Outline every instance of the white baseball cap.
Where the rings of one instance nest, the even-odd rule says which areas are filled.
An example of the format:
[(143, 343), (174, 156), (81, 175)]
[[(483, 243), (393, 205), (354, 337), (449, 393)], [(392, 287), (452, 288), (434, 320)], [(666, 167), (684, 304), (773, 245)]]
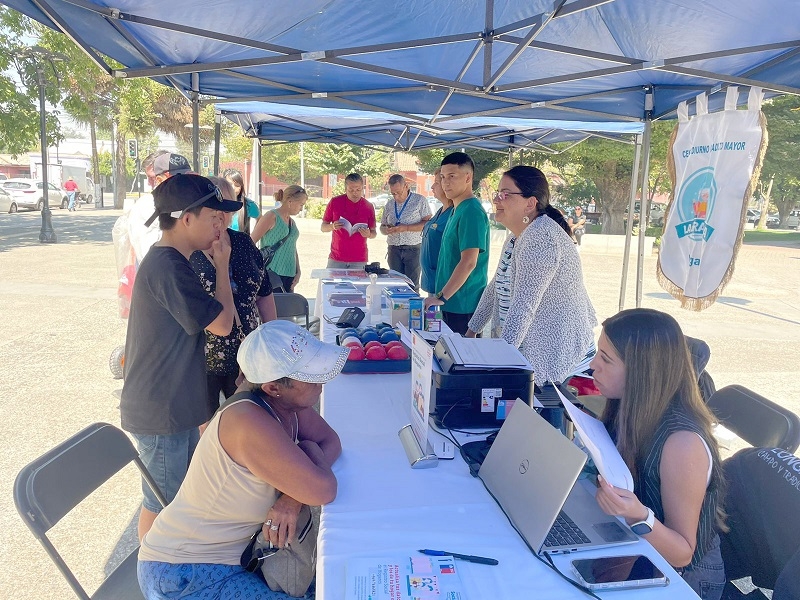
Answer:
[(334, 378), (342, 369), (349, 355), (349, 349), (322, 342), (302, 327), (285, 320), (274, 320), (261, 325), (247, 336), (242, 342), (238, 351), (237, 360), (244, 375), (249, 382), (258, 384), (271, 382), (286, 377), (307, 383), (324, 383)]

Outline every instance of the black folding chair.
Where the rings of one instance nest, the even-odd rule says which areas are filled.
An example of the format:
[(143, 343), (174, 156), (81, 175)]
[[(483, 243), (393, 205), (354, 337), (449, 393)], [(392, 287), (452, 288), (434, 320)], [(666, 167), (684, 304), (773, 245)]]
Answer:
[(137, 577), (137, 563), (138, 547), (108, 576), (92, 596), (87, 593), (48, 538), (47, 532), (94, 491), (124, 467), (134, 462), (162, 505), (166, 506), (166, 500), (142, 462), (132, 442), (122, 430), (105, 423), (96, 423), (86, 428), (54, 448), (22, 469), (15, 480), (14, 497), (18, 512), (36, 538), (40, 542), (79, 598), (83, 600), (143, 600)]
[(730, 385), (716, 391), (708, 401), (708, 405), (721, 424), (751, 445), (758, 447), (778, 447), (793, 453), (800, 445), (800, 417), (789, 409), (784, 408), (740, 385)]
[(292, 321), (305, 328), (311, 331), (319, 327), (319, 319), (310, 317), (309, 305), (307, 300), (303, 295), (296, 293), (273, 293), (278, 318)]

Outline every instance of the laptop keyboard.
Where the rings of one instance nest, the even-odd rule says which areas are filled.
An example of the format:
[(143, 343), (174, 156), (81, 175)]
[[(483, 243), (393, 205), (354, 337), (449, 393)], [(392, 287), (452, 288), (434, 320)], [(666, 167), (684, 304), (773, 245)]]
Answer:
[(545, 547), (586, 544), (590, 543), (589, 539), (575, 523), (567, 516), (562, 512), (560, 512), (544, 543)]

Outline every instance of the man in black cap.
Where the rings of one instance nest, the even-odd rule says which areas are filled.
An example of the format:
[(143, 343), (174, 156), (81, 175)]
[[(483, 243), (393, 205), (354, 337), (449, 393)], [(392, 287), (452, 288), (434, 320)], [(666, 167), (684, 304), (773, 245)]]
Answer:
[[(154, 209), (153, 195), (145, 194), (138, 198), (132, 206), (128, 208), (127, 221), (128, 236), (136, 257), (137, 262), (141, 262), (149, 249), (162, 236), (157, 224), (149, 227), (144, 224)], [(172, 153), (166, 150), (157, 150), (145, 158), (142, 162), (142, 169), (146, 174), (149, 184), (152, 189), (173, 175), (190, 173), (191, 169), (187, 159), (181, 155)]]
[[(186, 174), (192, 171), (188, 161), (184, 156), (174, 153), (159, 151), (155, 155), (152, 164), (152, 173), (156, 186), (170, 177), (179, 174)], [(150, 175), (146, 166), (145, 171), (149, 179)]]
[[(198, 427), (212, 417), (206, 398), (205, 330), (223, 337), (231, 332), (235, 313), (229, 276), (230, 242), (221, 217), (221, 212), (236, 212), (243, 203), (223, 199), (220, 190), (205, 177), (179, 173), (160, 183), (153, 192), (155, 211), (146, 222), (147, 227), (158, 218), (162, 236), (149, 251), (140, 265), (133, 290), (125, 350), (124, 381), (120, 405), (122, 428), (134, 435), (141, 456), (168, 501), (172, 500), (180, 486), (199, 437)], [(193, 251), (214, 249), (212, 259), (216, 272), (216, 298), (209, 297), (188, 260)], [(161, 507), (147, 485), (143, 483), (144, 500), (139, 519), (139, 538), (148, 531)]]

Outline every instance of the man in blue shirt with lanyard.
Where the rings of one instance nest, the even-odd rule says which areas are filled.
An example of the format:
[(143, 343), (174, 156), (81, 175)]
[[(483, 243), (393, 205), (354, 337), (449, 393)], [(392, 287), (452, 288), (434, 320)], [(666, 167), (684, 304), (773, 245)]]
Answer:
[(431, 218), (431, 211), (426, 199), (420, 194), (411, 192), (408, 183), (402, 175), (394, 174), (389, 179), (389, 187), (392, 198), (385, 205), (381, 221), (380, 232), (388, 236), (388, 261), (390, 269), (402, 273), (413, 282), (415, 289), (418, 289), (421, 269), (420, 264), (420, 252), (424, 223)]

